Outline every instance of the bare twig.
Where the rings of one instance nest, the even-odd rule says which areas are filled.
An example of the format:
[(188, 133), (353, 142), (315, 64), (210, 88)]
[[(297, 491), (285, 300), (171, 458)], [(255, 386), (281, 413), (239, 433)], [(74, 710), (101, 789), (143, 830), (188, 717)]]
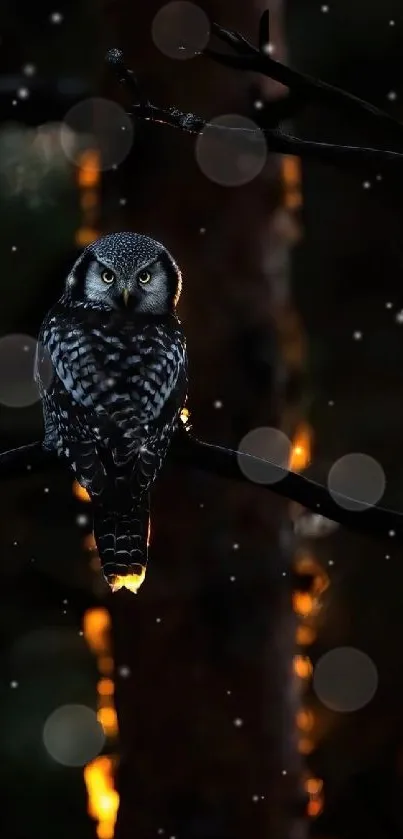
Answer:
[[(259, 486), (288, 499), (297, 502), (308, 509), (357, 532), (386, 539), (393, 542), (403, 542), (403, 512), (370, 505), (355, 511), (341, 506), (342, 501), (351, 501), (346, 496), (338, 494), (341, 504), (337, 503), (324, 486), (304, 476), (291, 471), (284, 470), (284, 478), (273, 484), (273, 464), (258, 458), (199, 440), (189, 433), (182, 431), (176, 438), (172, 453), (175, 461), (187, 467), (196, 469), (251, 485), (251, 480), (247, 476), (251, 471), (251, 467), (259, 467)], [(267, 483), (263, 483), (264, 473), (262, 469), (267, 462)]]
[(342, 108), (357, 115), (361, 113), (374, 120), (386, 131), (398, 141), (403, 142), (403, 125), (387, 113), (370, 103), (344, 90), (315, 78), (292, 69), (272, 58), (268, 51), (268, 45), (264, 43), (260, 46), (262, 33), (268, 25), (269, 12), (265, 11), (262, 16), (259, 28), (259, 49), (255, 47), (236, 31), (225, 29), (216, 23), (212, 24), (212, 31), (219, 39), (231, 47), (236, 54), (232, 55), (222, 54), (206, 48), (203, 53), (218, 62), (237, 69), (246, 69), (267, 76), (304, 96), (306, 102), (316, 101)]
[[(292, 69), (272, 58), (268, 51), (269, 14), (267, 10), (262, 15), (259, 26), (258, 47), (253, 46), (246, 38), (236, 31), (228, 30), (215, 23), (211, 24), (213, 33), (231, 48), (235, 54), (223, 54), (207, 48), (201, 53), (226, 66), (241, 70), (261, 73), (281, 83), (290, 89), (290, 104), (317, 101), (339, 107), (353, 114), (366, 116), (383, 129), (388, 136), (396, 142), (403, 143), (403, 125), (388, 114), (375, 106), (346, 91)], [(259, 128), (265, 135), (269, 152), (312, 158), (324, 162), (350, 164), (361, 164), (378, 166), (382, 163), (403, 163), (403, 153), (390, 149), (344, 145), (318, 142), (295, 137), (283, 132), (277, 127), (282, 111), (278, 101), (266, 103), (260, 117), (264, 122)], [(165, 108), (157, 106), (142, 98), (137, 81), (132, 71), (125, 67), (122, 50), (112, 49), (107, 54), (106, 59), (114, 68), (120, 81), (130, 89), (134, 100), (129, 114), (134, 118), (167, 125), (198, 136), (210, 123), (194, 113), (185, 113), (173, 107)], [(216, 132), (222, 132), (224, 136), (236, 132), (247, 133), (252, 136), (257, 133), (254, 129), (228, 127), (214, 125)]]

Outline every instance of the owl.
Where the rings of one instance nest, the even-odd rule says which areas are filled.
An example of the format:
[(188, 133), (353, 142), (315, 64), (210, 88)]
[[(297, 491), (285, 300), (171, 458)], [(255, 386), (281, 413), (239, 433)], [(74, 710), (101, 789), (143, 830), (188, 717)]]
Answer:
[[(180, 269), (166, 247), (149, 237), (130, 232), (106, 235), (89, 245), (78, 258), (67, 278), (62, 296), (45, 317), (39, 333), (35, 375), (42, 402), (45, 428), (44, 447), (66, 460), (77, 480), (87, 490), (92, 502), (95, 539), (104, 575), (113, 592), (124, 587), (136, 593), (144, 579), (147, 564), (149, 533), (149, 494), (166, 456), (171, 440), (179, 425), (181, 411), (187, 400), (187, 358), (185, 337), (176, 310), (182, 283)], [(50, 361), (52, 375), (44, 377), (43, 371)]]

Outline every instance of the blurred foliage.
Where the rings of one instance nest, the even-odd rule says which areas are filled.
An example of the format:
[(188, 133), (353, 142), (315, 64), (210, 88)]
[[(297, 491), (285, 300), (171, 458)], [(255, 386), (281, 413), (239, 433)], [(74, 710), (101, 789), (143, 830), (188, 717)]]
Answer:
[(79, 207), (74, 181), (74, 168), (66, 156), (60, 144), (58, 125), (51, 125), (37, 129), (25, 128), (19, 124), (8, 124), (0, 130), (0, 216), (2, 222), (0, 290), (6, 303), (1, 309), (0, 320), (0, 329), (3, 333), (16, 329), (16, 321), (23, 300), (23, 306), (26, 311), (36, 296), (38, 288), (42, 291), (45, 280), (62, 254), (71, 249), (75, 231), (79, 222)]

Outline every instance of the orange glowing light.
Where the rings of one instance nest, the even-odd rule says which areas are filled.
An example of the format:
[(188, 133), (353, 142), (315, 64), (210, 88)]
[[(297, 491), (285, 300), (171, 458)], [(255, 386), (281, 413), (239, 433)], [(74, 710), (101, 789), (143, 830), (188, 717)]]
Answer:
[(310, 677), (313, 671), (313, 666), (311, 661), (308, 656), (296, 655), (293, 659), (293, 669), (295, 674), (300, 678), (305, 679)]
[(83, 624), (84, 636), (90, 648), (96, 652), (103, 652), (107, 647), (108, 643), (107, 634), (110, 629), (110, 617), (109, 613), (106, 609), (98, 608), (88, 610), (84, 615)]
[(114, 662), (112, 657), (108, 655), (103, 655), (98, 658), (98, 668), (100, 672), (104, 675), (112, 675), (114, 668)]
[(285, 185), (289, 188), (295, 188), (299, 186), (301, 182), (301, 161), (297, 156), (285, 155), (282, 158), (282, 174)]
[(311, 777), (307, 779), (305, 783), (305, 788), (306, 792), (310, 795), (315, 796), (319, 794), (323, 788), (323, 780), (316, 778)]
[(112, 707), (106, 706), (108, 707), (101, 707), (97, 712), (97, 719), (104, 731), (107, 736), (112, 736), (116, 735), (118, 731), (118, 727), (116, 710)]
[(318, 604), (316, 599), (310, 594), (305, 592), (296, 591), (292, 593), (293, 604), (293, 608), (296, 613), (304, 617), (314, 614), (318, 609)]
[(86, 489), (79, 484), (77, 480), (75, 480), (73, 484), (73, 492), (76, 497), (81, 501), (88, 502), (91, 500), (89, 495)]
[(301, 625), (297, 627), (296, 634), (296, 644), (303, 646), (307, 646), (315, 642), (316, 637), (316, 633), (313, 628), (308, 626)]
[(99, 232), (97, 229), (83, 226), (76, 231), (75, 236), (75, 243), (80, 247), (84, 247), (88, 245), (93, 243), (99, 236)]
[(314, 798), (307, 802), (307, 815), (310, 817), (316, 817), (322, 812), (323, 808), (323, 800), (320, 798)]
[(116, 575), (110, 585), (112, 592), (116, 592), (123, 588), (125, 588), (133, 593), (137, 594), (138, 590), (144, 581), (146, 572), (146, 568), (142, 565), (141, 570), (138, 574), (135, 573), (124, 576)]
[(115, 832), (115, 828), (110, 823), (106, 822), (102, 822), (98, 824), (96, 830), (96, 834), (99, 839), (113, 839)]
[(301, 207), (303, 202), (302, 194), (301, 190), (297, 189), (291, 189), (287, 191), (284, 197), (284, 206), (291, 210), (295, 210)]
[(298, 750), (300, 754), (307, 755), (311, 754), (315, 747), (314, 743), (310, 738), (304, 737), (299, 740), (298, 746)]
[(114, 689), (115, 689), (113, 680), (108, 678), (103, 678), (99, 680), (97, 686), (97, 690), (100, 696), (112, 696), (114, 693)]
[(298, 427), (291, 449), (288, 466), (289, 470), (296, 472), (301, 471), (307, 467), (311, 460), (312, 432), (310, 426), (303, 424)]
[(304, 731), (310, 731), (314, 728), (315, 719), (312, 711), (305, 709), (301, 709), (297, 714), (296, 721), (298, 728)]
[(80, 155), (78, 162), (78, 184), (80, 188), (93, 188), (100, 183), (100, 156), (96, 149), (88, 149)]
[(94, 760), (84, 768), (84, 778), (86, 786), (88, 799), (88, 812), (90, 816), (98, 822), (97, 829), (97, 836), (101, 839), (113, 839), (115, 825), (119, 803), (119, 796), (117, 792), (114, 788), (113, 775), (113, 761), (110, 757), (102, 756)]
[(150, 517), (148, 523), (147, 542), (147, 547), (149, 547), (151, 542), (151, 519)]
[(189, 421), (190, 415), (190, 414), (189, 410), (185, 407), (183, 407), (180, 414), (180, 419), (185, 426)]
[(313, 592), (317, 595), (321, 595), (330, 585), (330, 580), (326, 573), (324, 572), (315, 576), (312, 587)]

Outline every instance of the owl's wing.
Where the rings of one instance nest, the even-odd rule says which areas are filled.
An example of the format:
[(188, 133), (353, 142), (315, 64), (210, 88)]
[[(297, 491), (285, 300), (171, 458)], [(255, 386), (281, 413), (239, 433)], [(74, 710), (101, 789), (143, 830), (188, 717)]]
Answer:
[(64, 389), (75, 403), (80, 405), (93, 415), (95, 424), (103, 426), (107, 435), (116, 431), (119, 435), (127, 429), (134, 429), (156, 421), (170, 408), (169, 412), (179, 410), (182, 396), (177, 394), (179, 402), (176, 406), (175, 392), (180, 378), (186, 375), (186, 351), (180, 329), (162, 324), (147, 325), (143, 330), (134, 334), (126, 331), (118, 336), (111, 334), (100, 328), (89, 328), (87, 323), (69, 322), (66, 315), (52, 314), (41, 330), (40, 342), (49, 354), (55, 372)]

